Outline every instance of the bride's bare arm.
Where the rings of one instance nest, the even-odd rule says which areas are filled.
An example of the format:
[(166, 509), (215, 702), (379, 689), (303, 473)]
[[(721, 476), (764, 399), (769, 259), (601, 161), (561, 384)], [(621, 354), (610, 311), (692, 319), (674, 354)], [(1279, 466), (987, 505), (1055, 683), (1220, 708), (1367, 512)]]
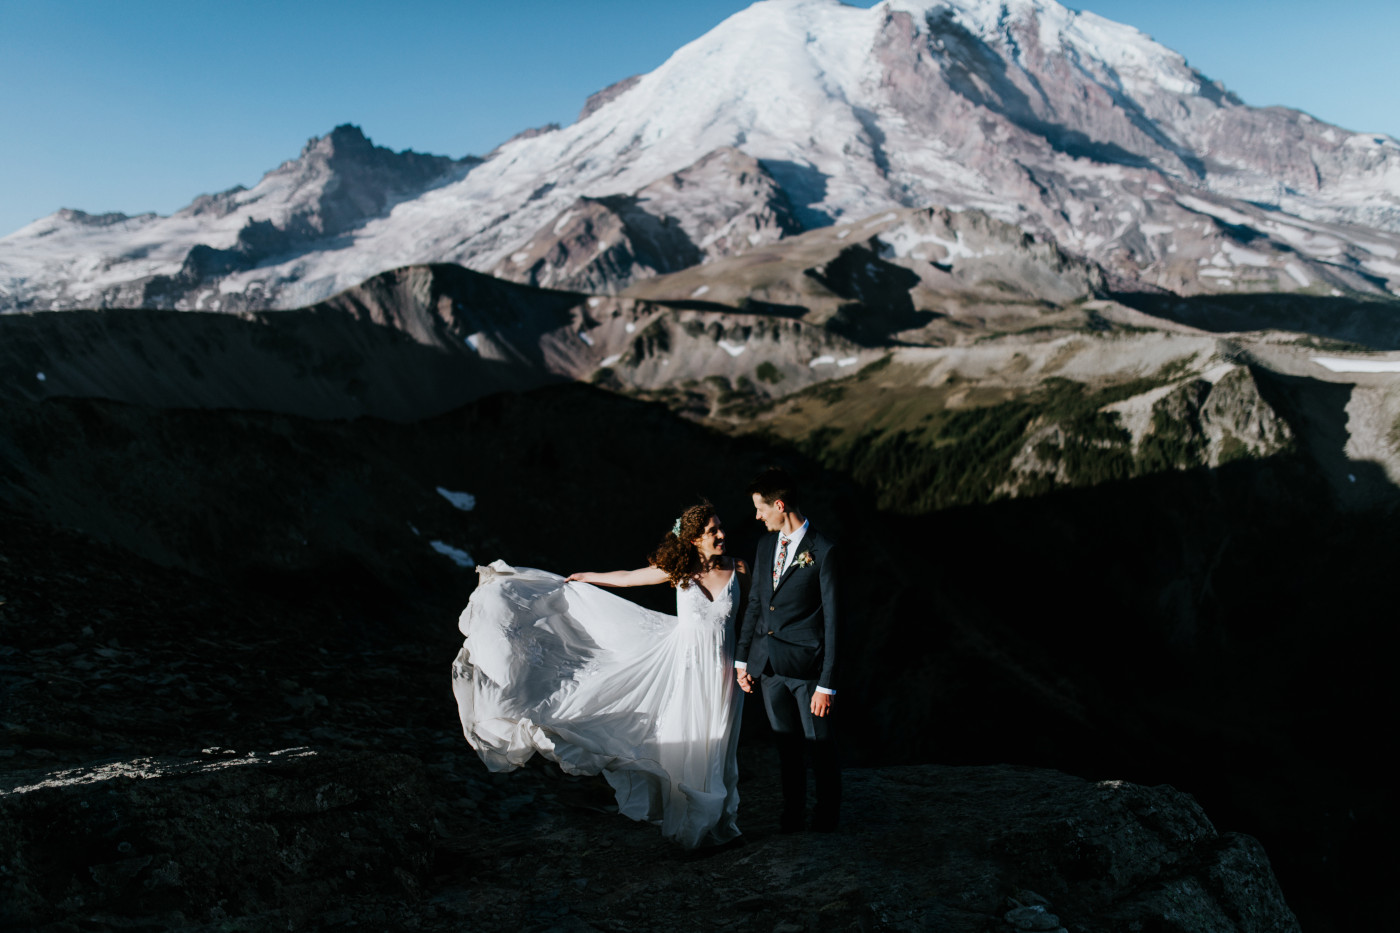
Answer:
[(583, 582), (606, 587), (626, 587), (666, 583), (669, 578), (665, 572), (653, 565), (635, 570), (604, 572), (583, 572), (571, 574), (566, 580), (576, 582)]

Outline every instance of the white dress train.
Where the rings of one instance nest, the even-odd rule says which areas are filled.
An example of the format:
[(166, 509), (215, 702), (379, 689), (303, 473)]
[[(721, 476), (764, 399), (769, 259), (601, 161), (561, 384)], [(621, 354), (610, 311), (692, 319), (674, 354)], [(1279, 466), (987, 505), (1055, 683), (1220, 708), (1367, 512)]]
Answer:
[(742, 698), (733, 674), (734, 622), (739, 604), (737, 573), (711, 600), (697, 584), (677, 591), (677, 616), (654, 612), (594, 586), (535, 569), (517, 568), (499, 561), (478, 569), (480, 581), (458, 623), (466, 640), (452, 668), (453, 686), (466, 739), (492, 771), (512, 771), (538, 751), (572, 774), (603, 774), (615, 791), (621, 814), (661, 825), (662, 834), (688, 848), (730, 840), (739, 834), (736, 754)]

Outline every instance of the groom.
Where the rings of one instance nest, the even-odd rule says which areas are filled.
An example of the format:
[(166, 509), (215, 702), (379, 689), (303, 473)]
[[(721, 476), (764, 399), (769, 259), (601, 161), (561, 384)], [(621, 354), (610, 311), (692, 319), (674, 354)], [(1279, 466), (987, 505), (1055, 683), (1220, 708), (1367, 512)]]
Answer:
[(777, 741), (784, 804), (779, 828), (784, 832), (799, 832), (804, 828), (806, 792), (805, 751), (811, 752), (817, 797), (811, 828), (822, 833), (837, 829), (841, 790), (840, 772), (830, 717), (833, 709), (839, 611), (833, 543), (812, 528), (800, 509), (798, 491), (791, 477), (782, 469), (768, 469), (749, 485), (757, 517), (770, 533), (760, 540), (754, 565), (754, 578), (735, 653), (738, 683), (748, 694), (761, 682), (765, 708)]

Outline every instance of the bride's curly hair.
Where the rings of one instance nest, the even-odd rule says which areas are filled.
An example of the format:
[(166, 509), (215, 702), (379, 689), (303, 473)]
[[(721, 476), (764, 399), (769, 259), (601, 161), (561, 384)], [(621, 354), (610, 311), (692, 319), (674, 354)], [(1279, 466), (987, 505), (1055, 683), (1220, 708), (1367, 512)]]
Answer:
[(691, 576), (699, 566), (699, 553), (692, 541), (702, 535), (709, 521), (716, 513), (715, 507), (706, 499), (686, 509), (649, 558), (649, 564), (658, 567), (666, 573), (672, 586), (684, 589), (691, 584)]

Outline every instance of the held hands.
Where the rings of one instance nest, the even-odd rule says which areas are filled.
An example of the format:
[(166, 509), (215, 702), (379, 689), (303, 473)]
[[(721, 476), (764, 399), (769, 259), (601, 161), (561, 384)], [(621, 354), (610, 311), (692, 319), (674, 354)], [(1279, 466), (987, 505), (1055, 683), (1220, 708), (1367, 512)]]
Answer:
[[(833, 696), (829, 694), (814, 692), (810, 705), (811, 714), (822, 719), (831, 714), (833, 705)], [(736, 669), (736, 676), (738, 684), (745, 693), (754, 693), (754, 680), (744, 668)]]

